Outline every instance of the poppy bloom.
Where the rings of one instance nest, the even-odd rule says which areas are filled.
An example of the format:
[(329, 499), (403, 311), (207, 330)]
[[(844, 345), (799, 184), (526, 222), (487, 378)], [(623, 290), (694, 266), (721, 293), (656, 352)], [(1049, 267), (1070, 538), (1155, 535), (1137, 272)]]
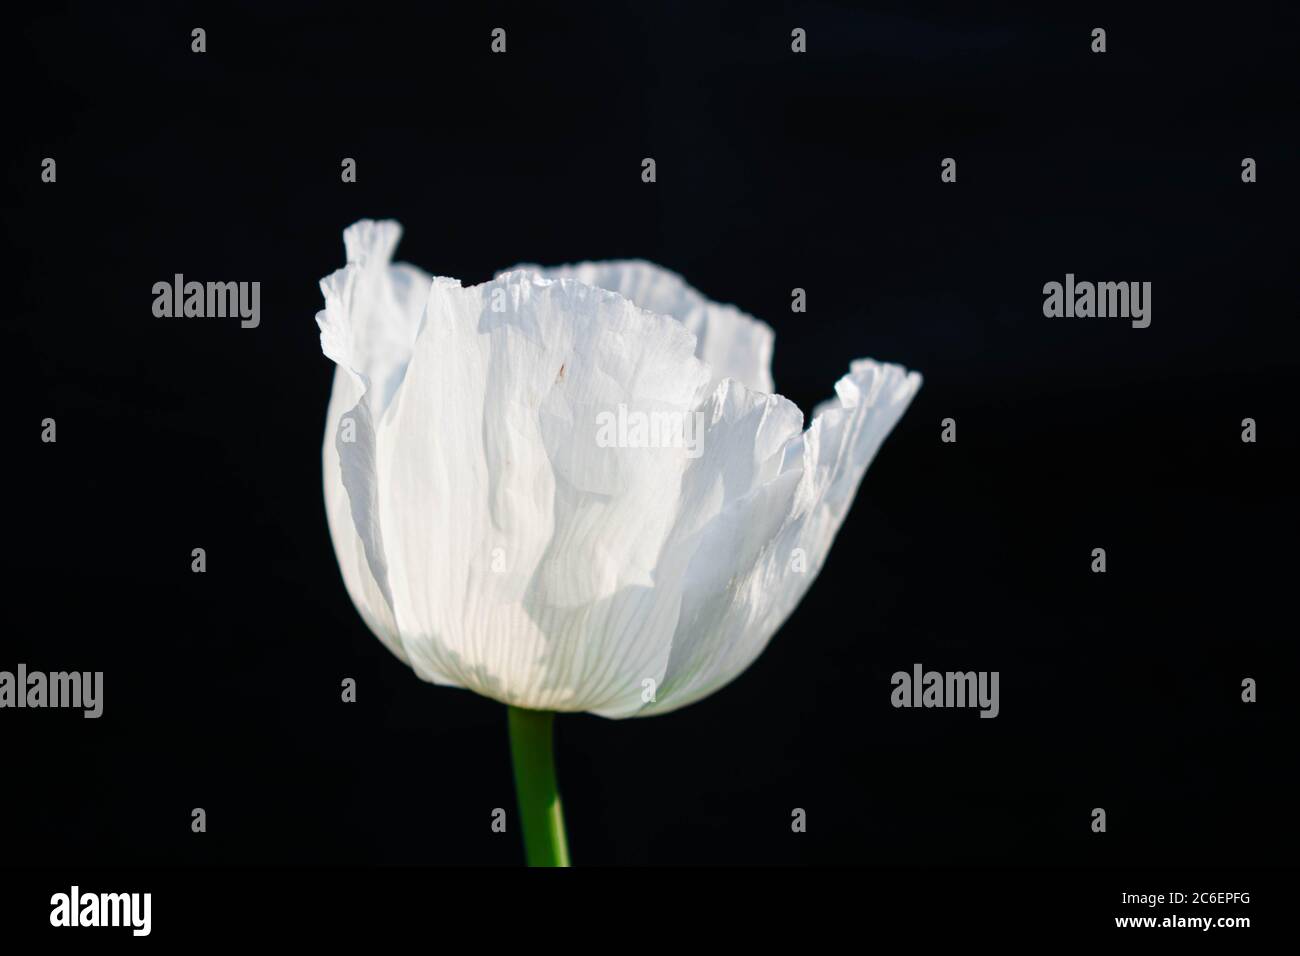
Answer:
[(326, 307), (317, 315), (323, 352), (337, 364), (322, 449), (329, 528), (347, 591), (370, 629), (423, 679), (476, 692), (508, 705), (530, 862), (560, 862), (563, 841), (550, 761), (550, 714), (580, 710), (611, 718), (647, 716), (679, 709), (720, 689), (752, 664), (812, 583), (871, 460), (921, 384), (918, 373), (868, 359), (855, 360), (805, 430), (801, 410), (772, 390), (772, 329), (735, 308), (708, 302), (675, 274), (645, 262), (604, 262), (554, 268), (520, 267), (471, 288), (390, 260), (402, 230), (395, 222), (361, 221), (344, 232), (348, 265), (321, 281)]

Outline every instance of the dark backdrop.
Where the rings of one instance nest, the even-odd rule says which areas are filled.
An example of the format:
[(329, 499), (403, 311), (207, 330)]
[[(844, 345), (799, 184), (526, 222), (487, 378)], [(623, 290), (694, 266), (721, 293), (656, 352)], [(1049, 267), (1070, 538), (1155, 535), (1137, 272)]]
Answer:
[[(556, 744), (573, 854), (578, 863), (1243, 864), (1294, 859), (1294, 652), (1296, 13), (1282, 2), (1144, 15), (1125, 4), (1039, 5), (1018, 13), (813, 4), (774, 14), (744, 3), (579, 10), (565, 3), (470, 10), (239, 3), (133, 12), (96, 4), (11, 16), (6, 57), (6, 427), (3, 668), (104, 670), (105, 716), (32, 710), (0, 712), (7, 772), (0, 796), (6, 863), (520, 863), (519, 837), (490, 832), (490, 809), (515, 806), (502, 705), (421, 682), (370, 635), (344, 592), (324, 521), (319, 454), (332, 365), (318, 349), (319, 278), (343, 264), (341, 229), (360, 217), (398, 217), (407, 229), (398, 257), (472, 284), (514, 263), (644, 256), (776, 328), (776, 387), (808, 411), (858, 355), (901, 362), (924, 373), (925, 385), (871, 469), (820, 579), (757, 663), (731, 686), (691, 708), (647, 721), (564, 715)], [(891, 708), (889, 676), (913, 665), (1001, 671), (1001, 716)], [(1042, 317), (1042, 285), (1070, 271), (1083, 279), (1152, 281), (1153, 323)], [(153, 318), (151, 285), (178, 272), (200, 280), (261, 281), (262, 322)], [(492, 27), (507, 28), (508, 54), (488, 52)], [(1092, 27), (1108, 29), (1108, 53), (1088, 52)], [(342, 157), (358, 159), (358, 183), (340, 183)], [(57, 158), (57, 184), (39, 182), (42, 157)], [(940, 160), (958, 159), (958, 183), (940, 183)], [(793, 27), (808, 30), (808, 54), (789, 52)], [(1240, 182), (1242, 157), (1258, 160), (1259, 183)], [(190, 833), (191, 808), (206, 808), (208, 834)], [(807, 289), (808, 313), (790, 313), (791, 288)], [(1090, 573), (1092, 548), (1107, 548), (1108, 573)], [(791, 833), (791, 807), (807, 809), (808, 833)], [(358, 680), (358, 703), (340, 703), (342, 678)], [(958, 443), (940, 443), (942, 418), (957, 419)], [(194, 26), (207, 29), (208, 53), (189, 52)], [(193, 547), (207, 549), (208, 573), (190, 573)], [(38, 441), (44, 417), (57, 419), (57, 444)], [(1241, 443), (1242, 418), (1257, 419), (1259, 442)], [(1240, 701), (1242, 678), (1258, 680), (1259, 702)], [(658, 183), (640, 182), (644, 156), (657, 159)], [(1108, 810), (1108, 833), (1089, 831), (1096, 806)]]

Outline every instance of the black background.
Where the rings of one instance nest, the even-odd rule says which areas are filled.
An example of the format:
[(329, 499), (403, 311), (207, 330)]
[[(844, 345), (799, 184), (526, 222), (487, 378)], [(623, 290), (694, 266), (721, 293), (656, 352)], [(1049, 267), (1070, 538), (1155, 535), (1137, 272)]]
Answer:
[[(711, 299), (735, 303), (776, 328), (776, 388), (808, 411), (858, 355), (901, 362), (926, 376), (920, 393), (872, 467), (818, 582), (754, 667), (701, 704), (652, 720), (562, 716), (556, 745), (573, 857), (578, 864), (759, 863), (1267, 866), (1295, 860), (1294, 681), (1297, 17), (1283, 2), (1143, 14), (1124, 4), (1049, 5), (999, 12), (811, 4), (775, 13), (744, 4), (579, 9), (568, 4), (462, 9), (245, 3), (129, 10), (97, 4), (11, 16), (3, 68), (7, 94), (5, 519), (3, 668), (103, 670), (106, 712), (0, 711), (6, 865), (521, 863), (519, 835), (490, 832), (491, 808), (515, 806), (502, 705), (421, 682), (369, 633), (346, 597), (324, 523), (319, 450), (333, 367), (318, 348), (319, 278), (343, 265), (342, 229), (360, 217), (397, 217), (407, 229), (397, 257), (472, 284), (515, 262), (643, 257), (675, 270)], [(891, 708), (889, 676), (913, 665), (1001, 671), (1001, 716)], [(1042, 285), (1070, 272), (1082, 279), (1152, 281), (1153, 323), (1042, 317)], [(151, 286), (180, 272), (195, 280), (261, 281), (261, 321), (154, 318)], [(508, 54), (489, 53), (492, 27), (508, 29)], [(1108, 29), (1108, 53), (1089, 53), (1092, 27)], [(940, 159), (958, 159), (958, 183), (940, 183)], [(340, 183), (341, 158), (357, 158), (358, 183)], [(793, 27), (808, 30), (808, 54), (789, 52)], [(1242, 157), (1257, 159), (1259, 183), (1240, 182)], [(794, 286), (808, 290), (808, 314), (789, 311)], [(1090, 832), (1092, 807), (1108, 810), (1108, 833)], [(358, 680), (358, 703), (340, 703), (342, 678)], [(58, 183), (40, 182), (42, 157), (57, 159)], [(39, 442), (44, 417), (57, 419), (58, 444)], [(1241, 443), (1242, 418), (1257, 419), (1259, 443)], [(1094, 546), (1107, 549), (1108, 573), (1089, 572)], [(807, 809), (808, 833), (791, 833), (791, 808)], [(208, 573), (190, 573), (192, 548), (206, 548)], [(206, 808), (208, 833), (191, 833), (191, 808)], [(1240, 701), (1243, 677), (1259, 681), (1259, 702)], [(959, 442), (940, 443), (940, 419), (952, 416)], [(194, 26), (207, 29), (207, 53), (189, 52)], [(656, 158), (658, 183), (640, 181), (644, 156)]]

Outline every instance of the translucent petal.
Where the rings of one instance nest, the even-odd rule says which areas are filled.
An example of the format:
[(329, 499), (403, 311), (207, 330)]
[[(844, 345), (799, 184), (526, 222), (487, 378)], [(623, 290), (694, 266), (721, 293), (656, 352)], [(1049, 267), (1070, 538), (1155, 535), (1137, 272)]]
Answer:
[(755, 391), (772, 394), (774, 387), (770, 369), (774, 343), (774, 332), (768, 325), (732, 306), (711, 302), (692, 288), (676, 273), (642, 260), (591, 262), (553, 267), (527, 266), (515, 267), (537, 271), (547, 277), (567, 277), (595, 287), (617, 292), (644, 309), (679, 319), (697, 338), (696, 355), (712, 367), (711, 386), (726, 378), (733, 378)]

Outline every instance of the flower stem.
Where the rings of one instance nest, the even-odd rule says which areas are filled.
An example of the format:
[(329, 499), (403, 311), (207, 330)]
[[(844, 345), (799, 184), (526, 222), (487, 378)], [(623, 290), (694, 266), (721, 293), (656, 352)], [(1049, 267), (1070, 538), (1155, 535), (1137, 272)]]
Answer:
[(528, 866), (570, 866), (569, 855), (553, 760), (553, 727), (554, 713), (508, 707), (509, 732), (516, 788), (520, 811)]

